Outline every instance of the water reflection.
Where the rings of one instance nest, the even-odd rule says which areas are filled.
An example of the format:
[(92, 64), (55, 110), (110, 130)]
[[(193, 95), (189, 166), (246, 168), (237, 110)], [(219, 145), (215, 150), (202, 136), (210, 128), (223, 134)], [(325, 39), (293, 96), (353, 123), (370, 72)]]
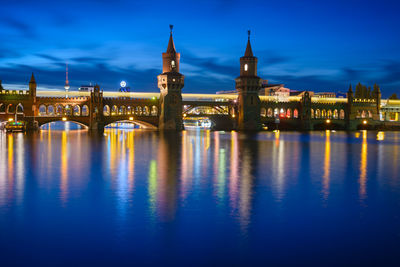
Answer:
[(367, 182), (367, 132), (365, 129), (362, 133), (362, 144), (361, 148), (360, 167), (360, 173), (359, 180), (360, 190), (359, 188), (360, 199), (363, 200), (366, 198), (367, 190), (366, 192)]
[[(400, 199), (398, 153), (400, 133), (360, 132), (349, 134), (331, 131), (310, 133), (267, 132), (256, 134), (202, 130), (184, 131), (180, 133), (160, 133), (156, 131), (107, 129), (103, 135), (91, 134), (87, 131), (49, 129), (33, 134), (0, 134), (0, 226), (9, 228), (11, 224), (3, 221), (4, 215), (17, 215), (14, 223), (18, 226), (18, 218), (33, 216), (30, 223), (40, 217), (43, 225), (49, 214), (56, 214), (50, 219), (66, 228), (75, 239), (73, 226), (85, 224), (85, 229), (98, 228), (96, 234), (104, 232), (105, 239), (115, 247), (122, 238), (127, 248), (136, 240), (141, 240), (140, 245), (157, 245), (159, 240), (164, 240), (163, 246), (183, 246), (183, 240), (194, 242), (203, 237), (210, 241), (200, 249), (206, 250), (211, 242), (217, 248), (231, 245), (234, 236), (257, 239), (267, 236), (276, 241), (288, 233), (279, 230), (282, 225), (290, 225), (289, 230), (297, 233), (298, 222), (306, 224), (308, 218), (315, 218), (315, 214), (321, 214), (332, 219), (344, 209), (348, 209), (346, 214), (355, 214), (371, 200), (378, 201), (373, 195), (379, 190), (385, 190), (380, 204), (383, 209), (398, 209), (391, 199)], [(76, 224), (69, 225), (58, 217), (65, 219)], [(45, 210), (46, 217), (36, 210)], [(61, 228), (57, 230), (68, 236)], [(227, 238), (226, 244), (220, 243)], [(376, 161), (371, 158), (376, 155)]]

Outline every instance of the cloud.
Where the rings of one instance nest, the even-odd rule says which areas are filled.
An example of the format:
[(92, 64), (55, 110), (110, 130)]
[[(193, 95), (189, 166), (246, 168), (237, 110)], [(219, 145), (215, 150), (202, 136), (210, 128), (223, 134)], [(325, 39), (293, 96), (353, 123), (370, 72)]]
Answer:
[(0, 16), (0, 24), (2, 24), (6, 26), (6, 27), (16, 31), (26, 38), (35, 38), (36, 36), (34, 29), (29, 25), (28, 24), (14, 18), (10, 17), (6, 17), (2, 16), (1, 18)]

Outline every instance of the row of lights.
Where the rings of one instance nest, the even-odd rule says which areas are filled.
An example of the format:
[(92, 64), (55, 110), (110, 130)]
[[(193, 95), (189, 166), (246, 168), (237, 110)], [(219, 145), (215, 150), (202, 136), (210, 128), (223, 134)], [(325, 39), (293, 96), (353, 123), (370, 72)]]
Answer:
[[(369, 122), (367, 120), (363, 120), (363, 124), (365, 125)], [(331, 122), (330, 118), (329, 120), (328, 118), (326, 121), (327, 124), (330, 124)]]

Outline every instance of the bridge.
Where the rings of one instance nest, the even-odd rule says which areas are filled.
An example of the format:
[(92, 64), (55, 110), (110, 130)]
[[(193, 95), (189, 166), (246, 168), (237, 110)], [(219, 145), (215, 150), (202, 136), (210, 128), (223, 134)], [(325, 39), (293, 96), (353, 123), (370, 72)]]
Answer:
[(194, 120), (202, 118), (210, 120), (213, 129), (232, 130), (288, 129), (304, 130), (329, 129), (353, 130), (360, 129), (400, 129), (400, 100), (389, 100), (381, 99), (381, 93), (379, 88), (367, 97), (356, 98), (350, 85), (346, 98), (320, 98), (311, 96), (307, 91), (301, 96), (283, 97), (259, 95), (262, 79), (257, 76), (257, 58), (253, 56), (249, 37), (245, 53), (240, 59), (240, 76), (235, 79), (237, 94), (186, 94), (181, 92), (184, 85), (184, 76), (179, 71), (180, 53), (176, 52), (171, 32), (167, 50), (163, 55), (163, 72), (157, 76), (159, 92), (149, 93), (105, 92), (97, 84), (92, 92), (38, 91), (35, 76), (31, 76), (28, 90), (10, 90), (0, 89), (0, 122), (15, 120), (25, 121), (28, 130), (34, 130), (47, 123), (58, 121), (72, 121), (94, 130), (100, 130), (112, 123), (125, 121), (135, 123), (143, 127), (164, 130), (183, 130), (185, 120)]

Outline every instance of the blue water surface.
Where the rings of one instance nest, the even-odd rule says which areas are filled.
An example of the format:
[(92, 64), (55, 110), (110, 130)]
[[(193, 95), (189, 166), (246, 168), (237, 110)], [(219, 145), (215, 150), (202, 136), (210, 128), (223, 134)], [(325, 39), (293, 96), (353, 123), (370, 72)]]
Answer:
[(287, 132), (265, 132), (249, 134), (234, 132), (217, 132), (206, 130), (190, 130), (179, 133), (166, 133), (137, 129), (108, 128), (103, 134), (92, 133), (79, 127), (68, 125), (65, 129), (50, 126), (36, 133), (0, 133), (0, 265), (48, 266), (63, 266), (175, 265), (185, 266), (204, 265), (292, 265), (333, 266), (354, 264), (387, 266), (400, 264), (400, 132), (315, 132), (309, 133)]

